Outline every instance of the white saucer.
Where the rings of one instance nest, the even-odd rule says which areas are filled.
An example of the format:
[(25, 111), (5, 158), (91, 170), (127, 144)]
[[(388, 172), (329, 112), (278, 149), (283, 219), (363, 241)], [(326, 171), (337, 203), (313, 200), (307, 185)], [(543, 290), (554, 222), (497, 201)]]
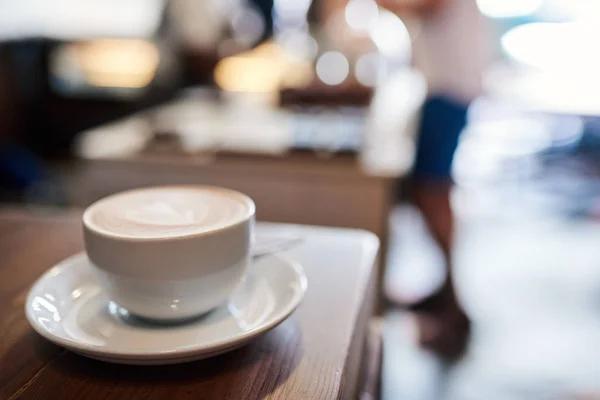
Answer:
[(255, 261), (245, 282), (232, 296), (229, 302), (218, 309), (200, 318), (176, 325), (158, 325), (145, 322), (127, 314), (108, 299), (93, 277), (87, 256), (82, 253), (65, 260), (47, 271), (34, 285), (29, 293), (25, 307), (27, 319), (35, 330), (50, 341), (85, 356), (114, 363), (155, 365), (180, 363), (210, 357), (237, 348), (275, 327), (289, 316), (300, 303), (306, 290), (307, 280), (300, 266), (277, 256), (268, 256)]

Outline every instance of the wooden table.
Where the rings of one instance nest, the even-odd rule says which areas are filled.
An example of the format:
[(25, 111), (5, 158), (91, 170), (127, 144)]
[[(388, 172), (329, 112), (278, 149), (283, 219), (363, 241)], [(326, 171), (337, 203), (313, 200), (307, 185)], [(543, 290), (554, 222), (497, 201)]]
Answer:
[(271, 232), (280, 231), (304, 237), (302, 244), (286, 252), (287, 256), (301, 262), (308, 276), (309, 286), (305, 299), (294, 315), (272, 331), (245, 347), (211, 359), (176, 366), (144, 367), (115, 365), (87, 359), (56, 346), (37, 335), (27, 323), (24, 313), (24, 303), (30, 286), (45, 270), (66, 257), (83, 249), (79, 212), (42, 215), (22, 210), (0, 210), (0, 352), (0, 399), (183, 399), (347, 399), (358, 398), (369, 384), (365, 384), (364, 375), (375, 369), (366, 362), (374, 357), (364, 353), (373, 347), (367, 337), (374, 300), (374, 267), (378, 251), (378, 240), (372, 234), (357, 230), (307, 227), (278, 224), (259, 224), (258, 229)]

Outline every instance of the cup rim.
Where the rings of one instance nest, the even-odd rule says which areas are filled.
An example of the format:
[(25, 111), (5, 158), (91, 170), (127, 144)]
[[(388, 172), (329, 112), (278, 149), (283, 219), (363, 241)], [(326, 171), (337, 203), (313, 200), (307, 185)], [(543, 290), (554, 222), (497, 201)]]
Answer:
[[(236, 190), (218, 186), (206, 185), (166, 185), (152, 186), (136, 188), (118, 192), (102, 198), (94, 202), (85, 209), (82, 218), (83, 228), (97, 235), (109, 239), (122, 241), (141, 242), (161, 242), (186, 239), (210, 235), (230, 229), (245, 223), (255, 215), (256, 209), (255, 203), (250, 197), (243, 193)], [(107, 200), (127, 193), (154, 190), (156, 189), (194, 189), (224, 192), (234, 195), (246, 205), (246, 212), (240, 217), (217, 227), (203, 231), (171, 236), (143, 237), (128, 236), (108, 231), (99, 227), (91, 221), (90, 213), (95, 206)]]

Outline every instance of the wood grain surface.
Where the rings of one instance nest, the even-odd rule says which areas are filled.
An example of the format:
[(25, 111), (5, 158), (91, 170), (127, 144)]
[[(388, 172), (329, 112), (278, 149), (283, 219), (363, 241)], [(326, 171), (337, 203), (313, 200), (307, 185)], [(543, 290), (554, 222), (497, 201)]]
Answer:
[(30, 211), (0, 210), (0, 372), (0, 399), (293, 399), (324, 399), (355, 398), (362, 363), (361, 359), (369, 316), (373, 307), (374, 268), (377, 252), (377, 240), (371, 235), (357, 230), (303, 227), (277, 224), (259, 225), (259, 229), (294, 231), (304, 238), (304, 243), (285, 253), (303, 265), (309, 279), (309, 289), (302, 304), (292, 317), (259, 339), (237, 350), (211, 359), (173, 366), (149, 367), (114, 365), (88, 359), (55, 346), (39, 336), (29, 327), (24, 314), (24, 304), (29, 287), (47, 269), (57, 262), (82, 249), (80, 213), (34, 214)]

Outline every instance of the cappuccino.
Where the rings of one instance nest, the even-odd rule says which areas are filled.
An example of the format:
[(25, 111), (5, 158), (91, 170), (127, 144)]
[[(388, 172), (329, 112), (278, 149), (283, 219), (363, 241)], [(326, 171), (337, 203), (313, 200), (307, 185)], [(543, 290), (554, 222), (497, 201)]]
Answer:
[(133, 190), (113, 195), (98, 201), (86, 210), (84, 217), (85, 224), (90, 228), (102, 234), (127, 238), (162, 238), (186, 236), (215, 230), (241, 222), (254, 212), (251, 200), (241, 193), (226, 189), (213, 187), (174, 186), (170, 187), (159, 187)]
[(104, 198), (88, 207), (83, 216), (84, 242), (94, 275), (111, 300), (135, 315), (157, 320), (181, 320), (205, 313), (224, 303), (244, 278), (251, 259), (255, 206), (252, 200), (242, 193), (222, 188), (190, 185), (147, 188), (128, 191)]

